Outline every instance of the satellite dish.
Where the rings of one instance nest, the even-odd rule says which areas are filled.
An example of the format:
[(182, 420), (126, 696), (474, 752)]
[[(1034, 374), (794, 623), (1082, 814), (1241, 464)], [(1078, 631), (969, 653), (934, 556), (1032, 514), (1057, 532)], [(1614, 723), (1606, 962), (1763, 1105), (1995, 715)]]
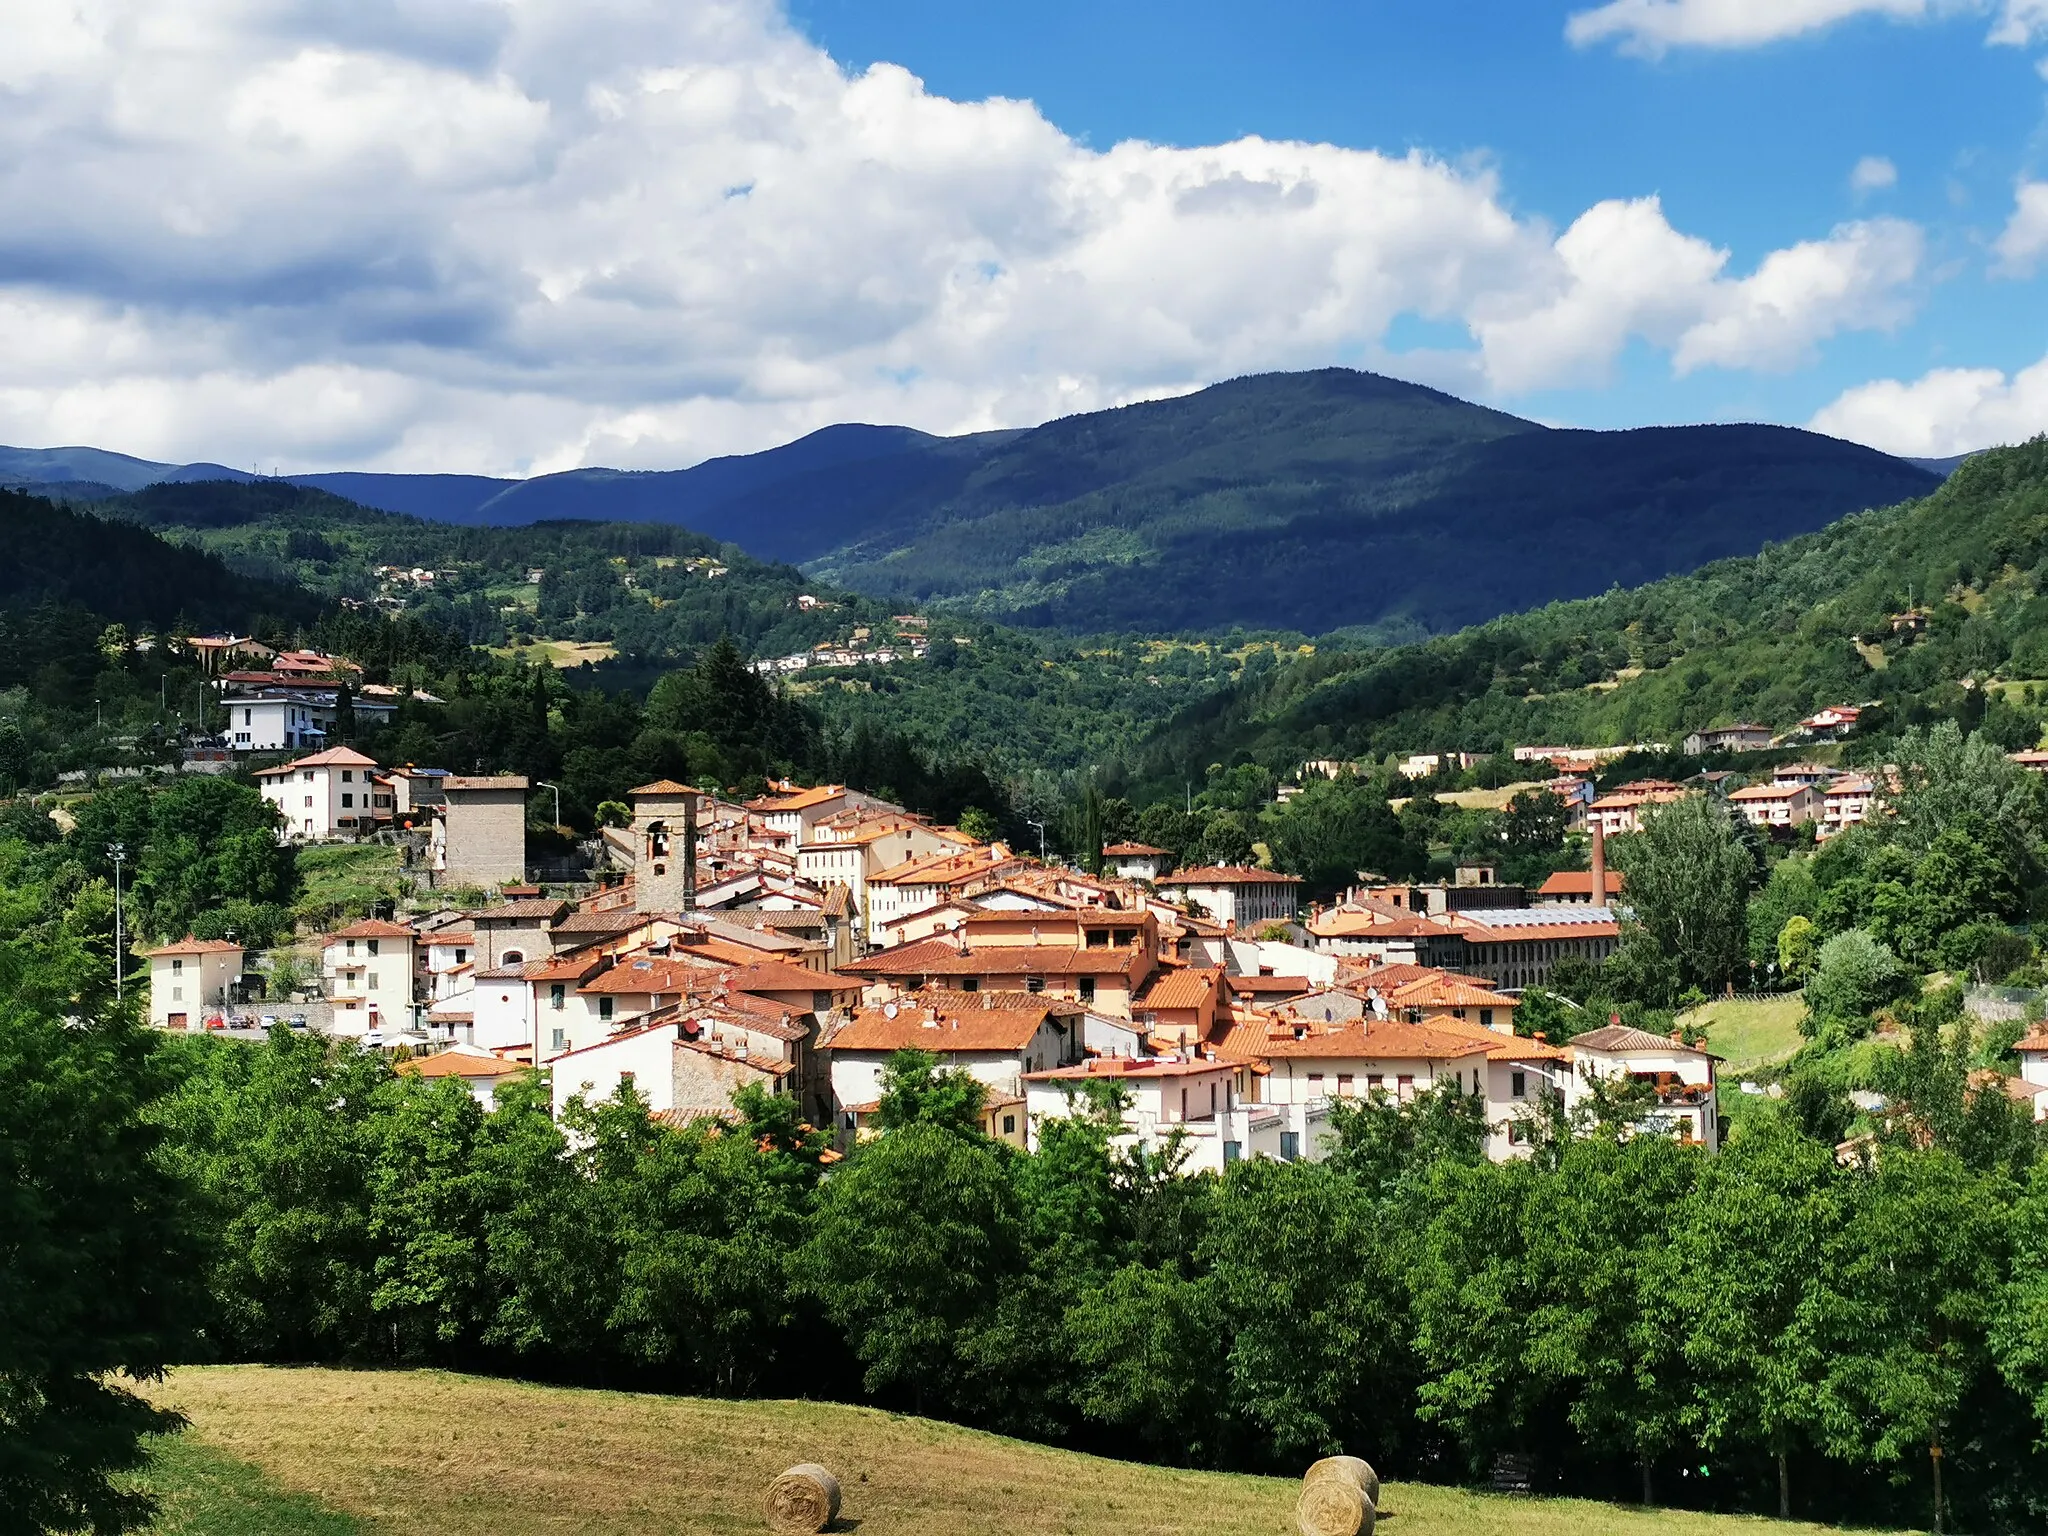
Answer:
[(898, 1016), (898, 1006), (894, 1001), (884, 1004), (882, 1012), (886, 1019), (893, 1020)]

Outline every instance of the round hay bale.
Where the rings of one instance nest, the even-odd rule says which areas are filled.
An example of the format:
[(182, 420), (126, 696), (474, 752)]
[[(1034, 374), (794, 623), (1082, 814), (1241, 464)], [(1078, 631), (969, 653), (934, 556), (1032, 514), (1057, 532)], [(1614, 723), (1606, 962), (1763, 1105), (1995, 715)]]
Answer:
[(1363, 1487), (1353, 1478), (1331, 1473), (1318, 1478), (1305, 1479), (1297, 1504), (1297, 1523), (1302, 1536), (1370, 1536), (1375, 1518), (1375, 1506), (1365, 1495)]
[(1305, 1481), (1336, 1473), (1356, 1481), (1363, 1490), (1368, 1501), (1377, 1508), (1380, 1486), (1376, 1472), (1368, 1462), (1356, 1456), (1334, 1456), (1325, 1458), (1313, 1464), (1305, 1475)]
[(841, 1491), (837, 1478), (822, 1466), (806, 1463), (791, 1468), (775, 1479), (768, 1489), (765, 1511), (769, 1527), (781, 1536), (813, 1536), (827, 1529), (838, 1517), (841, 1506)]

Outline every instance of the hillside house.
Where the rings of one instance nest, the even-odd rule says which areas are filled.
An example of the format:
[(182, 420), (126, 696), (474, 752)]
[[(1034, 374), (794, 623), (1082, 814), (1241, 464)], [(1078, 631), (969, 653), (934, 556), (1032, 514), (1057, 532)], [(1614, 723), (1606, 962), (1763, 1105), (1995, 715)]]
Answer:
[(1644, 780), (1623, 785), (1591, 802), (1586, 810), (1586, 823), (1589, 829), (1597, 828), (1604, 836), (1641, 831), (1643, 815), (1657, 807), (1673, 803), (1685, 797), (1689, 791), (1670, 781)]
[(335, 747), (255, 774), (260, 794), (276, 808), (281, 819), (279, 841), (323, 841), (373, 829), (379, 812), (373, 801), (378, 791), (373, 779), (378, 767), (376, 760), (350, 747)]
[(1718, 1058), (1702, 1048), (1619, 1024), (1613, 1024), (1575, 1036), (1567, 1046), (1574, 1072), (1564, 1100), (1568, 1110), (1585, 1097), (1595, 1079), (1629, 1078), (1649, 1086), (1654, 1092), (1654, 1105), (1636, 1127), (1639, 1134), (1668, 1134), (1684, 1144), (1701, 1145), (1711, 1151), (1719, 1148), (1720, 1136), (1715, 1065)]
[[(1163, 1057), (1109, 1057), (1024, 1075), (1024, 1098), (1031, 1146), (1035, 1148), (1045, 1122), (1088, 1113), (1101, 1096), (1113, 1096), (1120, 1104), (1124, 1132), (1113, 1139), (1119, 1146), (1157, 1152), (1178, 1132), (1191, 1156), (1182, 1171), (1221, 1170), (1248, 1153), (1257, 1133), (1239, 1127), (1258, 1070), (1249, 1063), (1167, 1056)], [(1282, 1115), (1266, 1107), (1252, 1118), (1272, 1124), (1271, 1148), (1259, 1148), (1271, 1156), (1279, 1156)]]
[(146, 952), (150, 965), (149, 1021), (157, 1027), (180, 1030), (204, 1027), (207, 1017), (217, 1013), (229, 1003), (231, 990), (242, 973), (245, 951), (241, 945), (222, 940), (187, 939)]
[(1293, 923), (1299, 915), (1301, 877), (1258, 868), (1235, 866), (1206, 866), (1178, 872), (1156, 882), (1162, 893), (1188, 902), (1213, 920), (1240, 930), (1272, 923)]
[(864, 915), (864, 931), (869, 944), (878, 942), (882, 933), (891, 925), (912, 914), (981, 893), (1001, 883), (1005, 877), (1022, 872), (1032, 866), (1000, 843), (922, 857), (867, 875), (868, 900)]
[(1772, 745), (1774, 733), (1769, 726), (1745, 722), (1693, 732), (1681, 743), (1685, 755), (1696, 757), (1718, 752), (1743, 752), (1767, 749)]
[(1867, 820), (1877, 800), (1878, 786), (1873, 778), (1862, 775), (1850, 775), (1835, 780), (1822, 792), (1819, 837), (1824, 840)]
[(1119, 842), (1106, 845), (1102, 851), (1104, 865), (1120, 879), (1156, 882), (1169, 873), (1175, 862), (1175, 855), (1169, 850), (1138, 842)]
[(1728, 802), (1750, 825), (1768, 830), (1793, 828), (1818, 820), (1823, 794), (1808, 783), (1775, 783), (1766, 785), (1754, 785), (1731, 792), (1727, 797)]
[(704, 1118), (730, 1118), (733, 1095), (743, 1087), (757, 1086), (772, 1094), (794, 1094), (799, 1069), (791, 1050), (802, 1037), (767, 1020), (738, 1024), (729, 1011), (705, 1003), (624, 1031), (556, 1057), (549, 1068), (554, 1112), (558, 1118), (573, 1099), (598, 1104), (627, 1083), (646, 1101), (651, 1112), (673, 1125)]
[(486, 1111), (495, 1109), (497, 1088), (529, 1070), (525, 1064), (472, 1046), (457, 1044), (431, 1055), (398, 1063), (396, 1070), (400, 1074), (430, 1080), (453, 1079), (460, 1082)]
[[(896, 1002), (859, 1010), (819, 1047), (829, 1060), (829, 1077), (840, 1133), (848, 1139), (869, 1128), (882, 1093), (882, 1074), (890, 1058), (901, 1050), (920, 1050), (936, 1057), (942, 1066), (968, 1071), (995, 1095), (1021, 1099), (1025, 1075), (1078, 1064), (1082, 1057), (1082, 1010), (1070, 1003), (1022, 993), (990, 993)], [(997, 1124), (997, 1134), (1009, 1140), (1024, 1132), (1022, 1105), (1009, 1111), (1018, 1118), (1012, 1125)]]
[(525, 879), (525, 838), (527, 779), (522, 775), (449, 776), (441, 781), (444, 803), (438, 807), (431, 826), (429, 864), (436, 888), (497, 887)]
[(380, 920), (364, 920), (327, 935), (322, 948), (322, 972), (325, 992), (332, 1004), (332, 1031), (339, 1035), (376, 1041), (391, 1033), (413, 1030), (418, 1023), (415, 992), (415, 932), (406, 925)]
[(2038, 1028), (2016, 1044), (2015, 1049), (2021, 1063), (2020, 1081), (2031, 1089), (2035, 1120), (2048, 1119), (2048, 1028)]

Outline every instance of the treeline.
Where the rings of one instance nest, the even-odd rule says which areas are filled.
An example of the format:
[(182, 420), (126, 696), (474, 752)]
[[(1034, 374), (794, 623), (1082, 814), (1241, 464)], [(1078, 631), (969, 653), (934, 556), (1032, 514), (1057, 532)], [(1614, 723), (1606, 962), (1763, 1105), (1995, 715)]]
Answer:
[(1377, 1100), (1341, 1112), (1327, 1163), (1243, 1162), (1218, 1179), (1114, 1148), (1115, 1102), (1100, 1098), (1023, 1154), (979, 1134), (979, 1089), (912, 1053), (892, 1063), (878, 1137), (827, 1171), (821, 1140), (783, 1100), (743, 1096), (737, 1123), (664, 1129), (627, 1093), (554, 1123), (537, 1079), (511, 1085), (489, 1113), (459, 1084), (411, 1079), (372, 1056), (279, 1032), (267, 1046), (175, 1041), (177, 1086), (152, 1112), (205, 1254), (204, 1344), (210, 1358), (434, 1365), (679, 1391), (846, 1397), (1126, 1456), (1195, 1465), (1288, 1470), (1323, 1452), (1358, 1451), (1395, 1476), (1484, 1481), (1497, 1455), (1533, 1457), (1542, 1489), (1858, 1522), (1930, 1517), (1937, 1465), (1948, 1519), (1963, 1529), (2025, 1529), (2048, 1508), (2048, 1469), (2035, 1448), (2048, 1416), (2048, 1181), (2024, 1110), (1968, 1091), (1967, 1069), (1930, 1029), (1912, 1056), (1919, 1103), (1848, 1166), (1785, 1111), (1755, 1121), (1719, 1156), (1619, 1130), (1629, 1106), (1572, 1126), (1531, 1120), (1532, 1158), (1490, 1164), (1477, 1102), (1446, 1089), (1403, 1106)]
[[(2048, 439), (1976, 456), (1928, 498), (1846, 518), (1824, 530), (1683, 576), (1496, 620), (1441, 639), (1389, 649), (1349, 648), (1333, 636), (1316, 655), (1240, 679), (1233, 688), (1197, 704), (1147, 746), (1134, 772), (1160, 795), (1209, 763), (1255, 760), (1283, 772), (1304, 759), (1426, 750), (1494, 751), (1509, 743), (1676, 741), (1694, 727), (1749, 718), (1785, 727), (1824, 705), (1880, 700), (1894, 729), (1950, 717), (2014, 746), (2033, 745), (2043, 725), (2038, 692), (1984, 689), (1986, 679), (2048, 679)], [(1914, 607), (1922, 617), (1893, 628)]]

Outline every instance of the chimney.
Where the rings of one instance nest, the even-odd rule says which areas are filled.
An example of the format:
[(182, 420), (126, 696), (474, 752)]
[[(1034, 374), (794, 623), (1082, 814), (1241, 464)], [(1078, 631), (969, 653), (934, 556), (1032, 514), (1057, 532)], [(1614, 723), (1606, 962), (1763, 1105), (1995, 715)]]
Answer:
[(693, 914), (696, 908), (697, 858), (698, 833), (697, 828), (697, 795), (692, 790), (684, 798), (684, 856), (682, 909), (685, 914)]
[(1592, 823), (1591, 854), (1592, 903), (1596, 906), (1606, 906), (1606, 859), (1604, 845), (1604, 830), (1602, 822), (1596, 819)]

